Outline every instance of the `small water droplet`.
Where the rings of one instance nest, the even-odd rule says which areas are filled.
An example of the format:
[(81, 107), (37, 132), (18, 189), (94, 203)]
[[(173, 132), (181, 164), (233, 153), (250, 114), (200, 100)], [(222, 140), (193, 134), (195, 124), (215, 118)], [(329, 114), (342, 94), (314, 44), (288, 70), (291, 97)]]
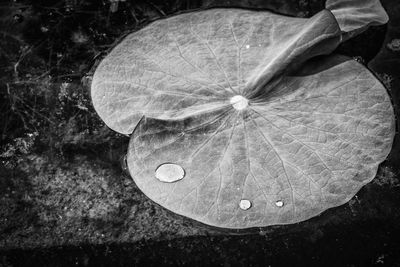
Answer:
[(239, 204), (239, 207), (243, 210), (248, 210), (252, 205), (252, 204), (249, 200), (243, 199), (242, 199)]
[(275, 202), (275, 205), (278, 207), (282, 207), (284, 204), (285, 203), (281, 200), (279, 200)]
[(247, 45), (245, 46), (247, 50), (248, 49), (250, 48), (250, 45)]
[(184, 178), (185, 174), (184, 170), (180, 165), (172, 163), (166, 163), (162, 164), (158, 167), (157, 168), (155, 172), (155, 177), (162, 182), (170, 183), (175, 182)]

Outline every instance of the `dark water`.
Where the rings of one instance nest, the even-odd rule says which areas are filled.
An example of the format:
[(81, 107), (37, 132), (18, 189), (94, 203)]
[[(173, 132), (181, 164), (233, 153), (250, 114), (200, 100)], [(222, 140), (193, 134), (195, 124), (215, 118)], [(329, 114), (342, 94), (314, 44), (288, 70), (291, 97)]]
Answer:
[[(0, 174), (0, 266), (69, 266), (73, 265), (94, 266), (157, 266), (161, 265), (222, 266), (400, 266), (400, 233), (399, 141), (397, 136), (390, 157), (382, 165), (375, 181), (366, 186), (346, 205), (326, 211), (320, 216), (299, 224), (242, 231), (229, 231), (208, 228), (164, 211), (149, 201), (131, 184), (121, 165), (128, 139), (110, 131), (104, 126), (91, 107), (89, 93), (90, 76), (97, 63), (121, 37), (155, 19), (190, 9), (204, 8), (210, 6), (241, 6), (255, 8), (267, 8), (277, 12), (295, 16), (311, 16), (323, 7), (323, 1), (312, 0), (268, 1), (254, 0), (250, 1), (120, 1), (117, 6), (109, 1), (48, 0), (44, 1), (10, 1), (1, 3), (0, 76), (2, 151)], [(61, 170), (68, 170), (67, 174), (72, 176), (81, 169), (82, 161), (101, 170), (112, 170), (113, 177), (104, 183), (122, 193), (109, 200), (122, 202), (118, 211), (95, 219), (72, 219), (63, 224), (63, 219), (54, 218), (63, 212), (60, 203), (74, 204), (69, 199), (48, 197), (52, 192), (37, 186), (29, 179), (31, 172), (55, 173)], [(363, 34), (339, 47), (337, 52), (354, 57), (369, 66), (388, 88), (397, 114), (400, 100), (400, 3), (396, 0), (384, 0), (383, 4), (391, 18), (388, 26), (373, 27)], [(54, 208), (48, 211), (48, 224), (38, 220), (46, 213), (29, 199), (35, 197), (41, 200), (52, 199)], [(107, 189), (101, 189), (100, 198), (110, 198)], [(129, 217), (129, 208), (137, 207), (136, 217)], [(141, 232), (131, 230), (130, 225), (140, 226)], [(30, 159), (31, 167), (23, 167), (25, 159)], [(89, 184), (88, 191), (99, 186)], [(58, 184), (50, 183), (57, 188), (63, 188)]]
[(313, 236), (305, 237), (303, 232), (293, 235), (284, 235), (271, 240), (262, 235), (244, 236), (197, 237), (155, 242), (128, 244), (114, 244), (98, 246), (91, 246), (65, 247), (26, 251), (13, 251), (8, 253), (7, 262), (29, 267), (34, 262), (39, 266), (69, 266), (76, 265), (91, 266), (158, 266), (162, 265), (171, 266), (301, 266), (398, 266), (399, 252), (398, 242), (392, 237), (400, 235), (399, 227), (392, 229), (391, 222), (371, 221), (367, 225), (363, 224), (332, 227), (321, 236)]

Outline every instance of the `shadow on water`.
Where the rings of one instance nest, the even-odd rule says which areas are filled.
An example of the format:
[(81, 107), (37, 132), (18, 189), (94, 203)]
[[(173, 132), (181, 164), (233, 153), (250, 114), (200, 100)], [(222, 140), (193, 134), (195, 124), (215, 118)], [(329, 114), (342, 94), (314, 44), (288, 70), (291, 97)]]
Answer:
[(311, 266), (396, 266), (400, 259), (400, 248), (392, 236), (400, 236), (400, 230), (399, 225), (392, 221), (373, 220), (366, 224), (352, 224), (340, 226), (340, 231), (333, 227), (328, 231), (315, 233), (301, 232), (289, 236), (281, 235), (270, 236), (256, 235), (239, 236), (191, 237), (154, 242), (150, 241), (145, 242), (102, 245), (84, 245), (73, 247), (60, 247), (32, 250), (13, 250), (1, 253), (0, 263), (4, 266), (30, 266), (34, 263), (39, 266), (177, 266)]
[[(116, 215), (114, 221), (86, 219), (82, 224), (89, 228), (95, 227), (111, 231), (117, 237), (116, 241), (105, 244), (82, 243), (78, 245), (31, 249), (12, 249), (0, 251), (0, 262), (5, 266), (32, 266), (33, 262), (38, 266), (164, 266), (293, 266), (299, 264), (313, 266), (390, 266), (395, 266), (400, 260), (400, 246), (394, 237), (400, 235), (400, 209), (392, 203), (400, 203), (400, 195), (383, 179), (383, 184), (376, 182), (365, 186), (349, 204), (328, 210), (321, 215), (304, 222), (287, 226), (279, 226), (241, 230), (217, 229), (195, 223), (172, 213), (168, 214), (177, 221), (181, 219), (190, 226), (206, 230), (200, 235), (177, 238), (172, 234), (134, 243), (118, 242), (119, 228), (124, 232), (125, 222), (129, 220), (128, 208)], [(127, 207), (135, 203), (126, 203)]]

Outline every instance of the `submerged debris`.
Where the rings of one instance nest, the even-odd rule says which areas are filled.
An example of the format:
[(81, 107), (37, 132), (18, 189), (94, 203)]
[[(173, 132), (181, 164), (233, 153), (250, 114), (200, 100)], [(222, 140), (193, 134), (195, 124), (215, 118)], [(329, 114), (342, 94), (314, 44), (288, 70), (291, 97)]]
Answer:
[(391, 50), (396, 52), (400, 51), (400, 39), (393, 39), (392, 41), (387, 44), (387, 48)]
[(385, 167), (380, 168), (376, 177), (373, 181), (376, 184), (380, 186), (387, 186), (394, 187), (398, 187), (400, 186), (400, 182), (394, 171), (389, 167), (385, 166)]

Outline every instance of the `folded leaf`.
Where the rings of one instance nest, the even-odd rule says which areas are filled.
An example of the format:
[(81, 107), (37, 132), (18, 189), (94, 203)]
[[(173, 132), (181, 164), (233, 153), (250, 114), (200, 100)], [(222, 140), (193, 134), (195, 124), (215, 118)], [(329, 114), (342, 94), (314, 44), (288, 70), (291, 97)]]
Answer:
[(369, 26), (380, 25), (387, 23), (388, 19), (388, 15), (378, 0), (327, 0), (325, 5), (334, 15), (337, 20), (341, 30), (343, 31), (343, 40), (348, 39), (366, 30)]
[(340, 31), (334, 18), (326, 9), (310, 19), (284, 17), (268, 12), (259, 12), (234, 9), (214, 9), (200, 12), (185, 14), (154, 22), (145, 28), (128, 36), (101, 62), (94, 75), (92, 85), (92, 98), (95, 109), (108, 126), (114, 130), (124, 134), (130, 134), (142, 116), (166, 119), (173, 119), (177, 116), (185, 117), (197, 112), (202, 112), (229, 104), (229, 97), (242, 93), (249, 96), (259, 94), (272, 88), (268, 83), (273, 77), (280, 77), (281, 73), (313, 56), (330, 53), (337, 45), (339, 41)]
[(155, 22), (143, 29), (128, 36), (100, 64), (93, 78), (92, 95), (94, 107), (108, 126), (117, 131), (131, 135), (127, 160), (129, 171), (136, 184), (150, 198), (171, 211), (210, 225), (227, 228), (244, 228), (293, 223), (308, 219), (331, 207), (345, 203), (364, 185), (373, 179), (379, 165), (389, 153), (395, 133), (393, 109), (385, 88), (364, 66), (343, 56), (329, 55), (339, 42), (341, 32), (331, 12), (325, 10), (309, 19), (287, 17), (263, 11), (258, 12), (235, 9), (214, 9), (180, 15)]

